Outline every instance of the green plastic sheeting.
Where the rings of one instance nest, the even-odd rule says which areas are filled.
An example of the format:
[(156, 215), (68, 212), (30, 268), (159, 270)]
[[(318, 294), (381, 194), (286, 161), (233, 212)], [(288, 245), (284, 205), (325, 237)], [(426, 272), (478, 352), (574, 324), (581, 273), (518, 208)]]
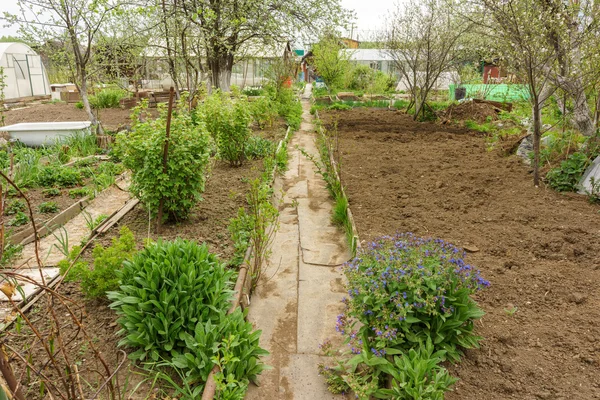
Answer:
[[(460, 86), (466, 88), (466, 94), (465, 98), (483, 98), (487, 100), (503, 102), (513, 102), (527, 100), (529, 99), (529, 92), (526, 85), (518, 84), (466, 84)], [(451, 100), (455, 100), (455, 91), (456, 85), (449, 85), (449, 95)]]

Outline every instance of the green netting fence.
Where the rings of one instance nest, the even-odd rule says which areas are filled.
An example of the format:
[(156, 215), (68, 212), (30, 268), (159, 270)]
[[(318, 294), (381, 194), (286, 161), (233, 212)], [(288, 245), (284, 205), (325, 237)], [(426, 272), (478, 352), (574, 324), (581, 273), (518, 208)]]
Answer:
[[(465, 98), (477, 98), (502, 102), (514, 102), (528, 100), (530, 96), (526, 85), (518, 84), (465, 84), (459, 86), (466, 89), (466, 93)], [(455, 89), (458, 85), (451, 84), (449, 87), (449, 96), (451, 100), (455, 100)]]

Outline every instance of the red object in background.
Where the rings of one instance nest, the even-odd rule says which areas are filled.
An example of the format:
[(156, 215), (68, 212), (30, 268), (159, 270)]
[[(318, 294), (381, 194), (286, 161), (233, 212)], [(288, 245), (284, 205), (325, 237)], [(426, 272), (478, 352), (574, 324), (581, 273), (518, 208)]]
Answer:
[(287, 88), (291, 88), (292, 86), (292, 77), (288, 77), (284, 82), (283, 86)]
[(484, 84), (487, 84), (489, 78), (493, 78), (498, 79), (500, 76), (500, 72), (498, 66), (489, 64), (491, 65), (486, 65), (484, 66), (483, 75), (483, 80)]

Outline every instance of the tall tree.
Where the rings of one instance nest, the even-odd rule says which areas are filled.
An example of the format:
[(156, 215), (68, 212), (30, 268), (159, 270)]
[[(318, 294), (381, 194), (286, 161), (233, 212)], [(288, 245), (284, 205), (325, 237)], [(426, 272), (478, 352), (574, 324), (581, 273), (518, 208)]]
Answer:
[(476, 0), (479, 2), (468, 4), (469, 9), (481, 11), (484, 18), (479, 25), (485, 28), (484, 32), (496, 38), (494, 51), (501, 55), (502, 59), (507, 65), (528, 87), (532, 109), (533, 122), (534, 172), (534, 185), (539, 185), (540, 178), (539, 173), (541, 129), (541, 111), (545, 102), (554, 92), (551, 77), (554, 73), (557, 59), (555, 49), (544, 40), (551, 34), (552, 24), (565, 24), (564, 20), (542, 4), (540, 0)]
[(317, 74), (322, 77), (329, 90), (339, 88), (343, 85), (346, 77), (351, 68), (350, 59), (353, 51), (345, 48), (341, 43), (338, 37), (332, 33), (328, 33), (322, 37), (320, 41), (312, 47), (313, 59)]
[(75, 83), (78, 87), (85, 110), (92, 124), (98, 127), (99, 132), (103, 132), (90, 106), (88, 95), (88, 82), (90, 75), (90, 66), (93, 56), (93, 48), (95, 41), (102, 32), (102, 26), (113, 13), (117, 11), (120, 5), (118, 0), (18, 0), (20, 15), (5, 13), (4, 19), (20, 26), (20, 32), (27, 40), (43, 43), (54, 41), (68, 43), (69, 47), (67, 51), (75, 79)]
[(265, 45), (285, 42), (302, 31), (312, 33), (314, 37), (321, 30), (342, 24), (347, 20), (350, 14), (342, 8), (340, 0), (184, 0), (172, 1), (181, 8), (188, 21), (197, 28), (203, 42), (202, 54), (197, 54), (204, 58), (210, 74), (210, 81), (213, 87), (228, 91), (230, 83), (232, 70), (237, 54), (245, 48), (253, 48), (257, 51)]
[(450, 71), (452, 66), (461, 54), (461, 40), (463, 36), (471, 27), (471, 23), (463, 23), (455, 16), (446, 0), (410, 0), (403, 3), (398, 3), (389, 20), (382, 40), (385, 44), (385, 50), (392, 58), (396, 67), (411, 93), (414, 107), (414, 120), (420, 118), (425, 108), (428, 95), (435, 86), (442, 73)]

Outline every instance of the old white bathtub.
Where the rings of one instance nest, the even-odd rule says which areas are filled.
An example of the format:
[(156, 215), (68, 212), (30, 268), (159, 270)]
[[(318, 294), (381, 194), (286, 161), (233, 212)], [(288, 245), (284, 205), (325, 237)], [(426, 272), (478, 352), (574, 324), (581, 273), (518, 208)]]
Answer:
[(48, 122), (22, 123), (0, 127), (0, 131), (8, 132), (12, 139), (17, 139), (27, 146), (35, 146), (50, 145), (62, 140), (67, 137), (89, 133), (91, 121), (73, 121), (71, 122)]

